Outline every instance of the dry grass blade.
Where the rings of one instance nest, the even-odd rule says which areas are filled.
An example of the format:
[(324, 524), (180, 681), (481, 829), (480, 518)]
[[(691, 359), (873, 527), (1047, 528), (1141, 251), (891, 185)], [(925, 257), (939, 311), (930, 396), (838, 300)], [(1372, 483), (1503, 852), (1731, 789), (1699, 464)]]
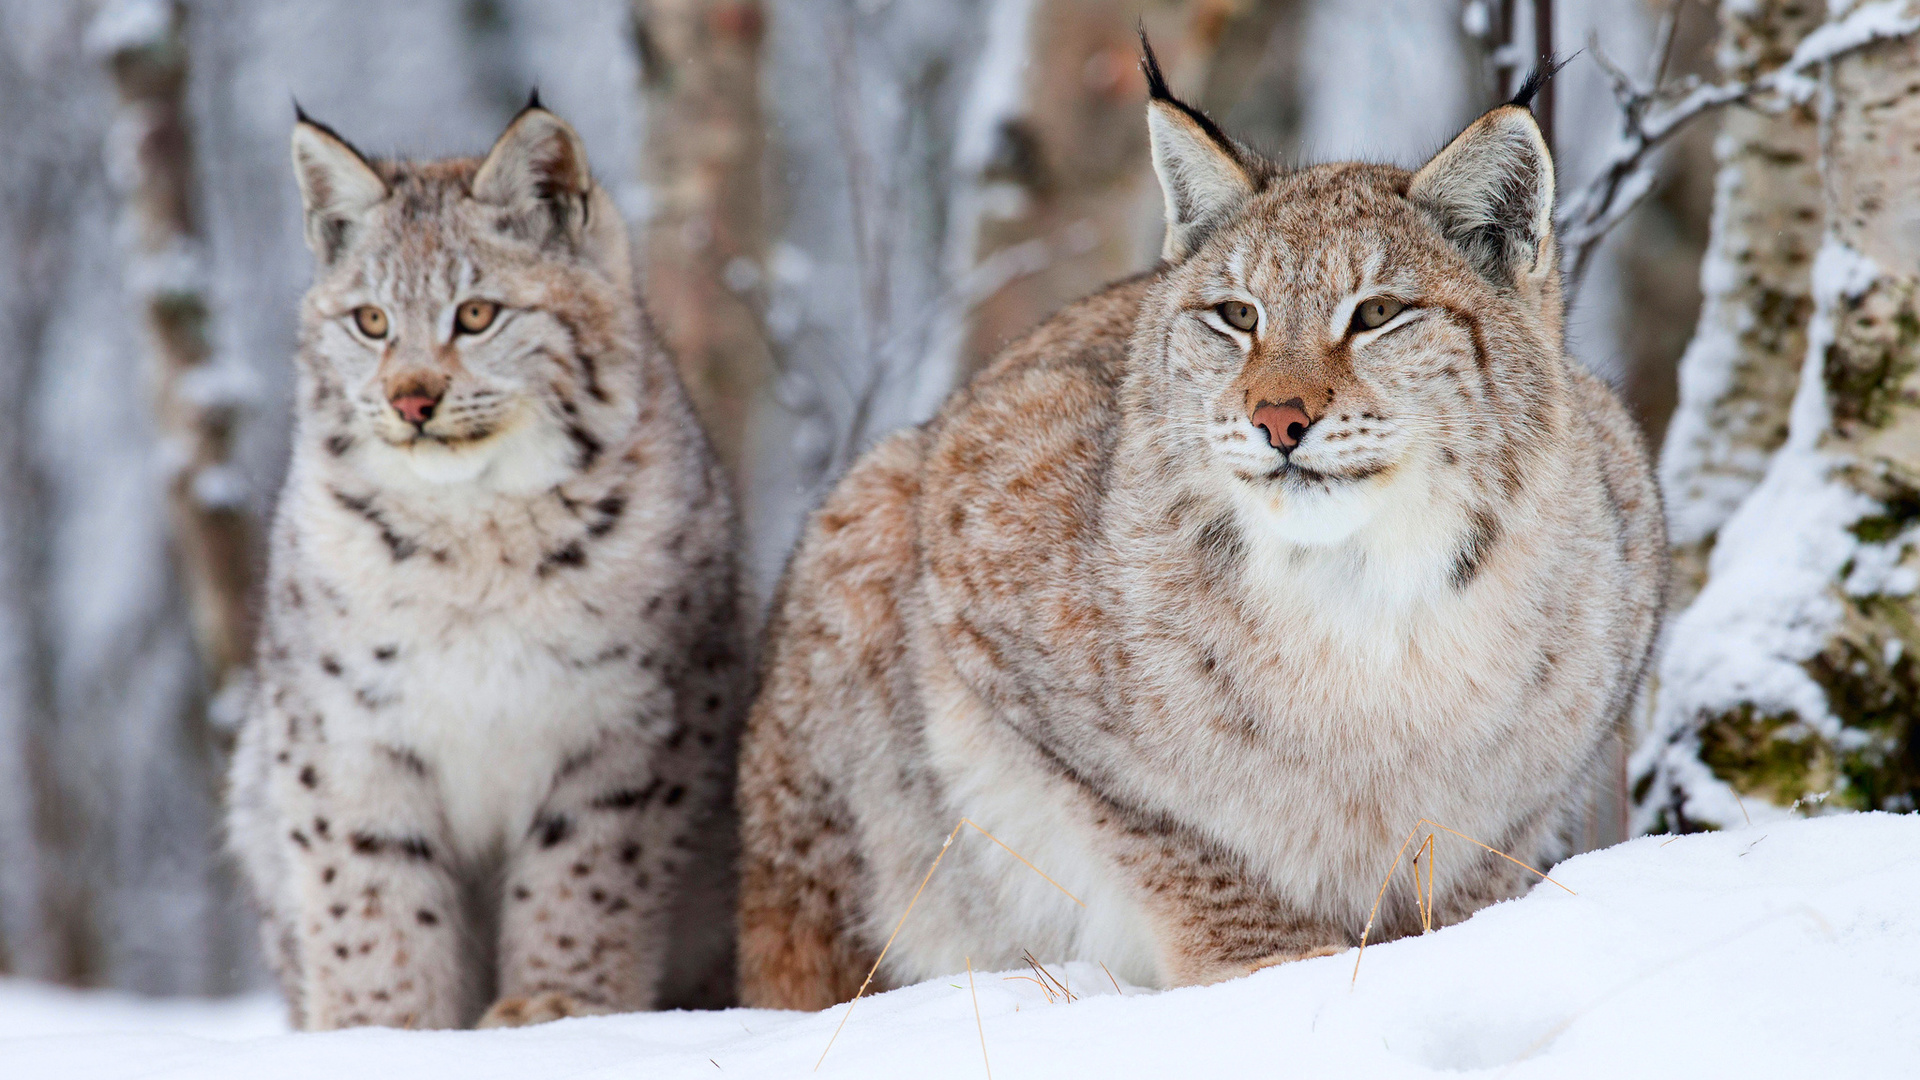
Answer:
[(1117, 994), (1124, 996), (1124, 992), (1119, 986), (1116, 979), (1104, 963), (1100, 961), (1100, 965), (1109, 978)]
[[(1401, 844), (1377, 894), (1359, 944), (1351, 983), (1356, 983), (1360, 963), (1380, 906), (1407, 848), (1423, 826), (1438, 829), (1467, 841), (1482, 849), (1517, 865), (1573, 895), (1578, 893), (1545, 873), (1503, 852), (1459, 831), (1422, 817), (1409, 832)], [(1428, 895), (1422, 908), (1423, 920), (1429, 917), (1433, 908), (1432, 857), (1428, 854)], [(1420, 904), (1418, 868), (1416, 863), (1416, 903)], [(1428, 844), (1434, 839), (1430, 834)]]
[(848, 1003), (848, 1007), (834, 1033), (817, 1061), (813, 1071), (818, 1071), (831, 1047), (844, 1027), (859, 999), (870, 986), (879, 966), (908, 918), (935, 871), (959, 833), (962, 823), (958, 823), (943, 842), (940, 850), (889, 937), (887, 942), (874, 962), (853, 999)]
[(1554, 879), (1549, 875), (1506, 853), (1442, 824), (1423, 818), (1420, 823), (1439, 829), (1467, 841), (1524, 869), (1542, 879), (1564, 890), (1570, 895), (1578, 895), (1575, 891)]
[[(1435, 912), (1434, 901), (1434, 857), (1436, 834), (1430, 833), (1417, 851), (1412, 861), (1414, 877), (1416, 907), (1421, 920), (1423, 934), (1432, 932)], [(1424, 893), (1421, 884), (1421, 874), (1424, 859), (1426, 878)]]
[(979, 1008), (970, 957), (966, 957), (970, 991), (982, 1048), (983, 1062), (988, 1080), (991, 1080), (991, 1068), (984, 1036), (984, 1027)]
[(983, 827), (963, 817), (956, 824), (945, 839), (910, 901), (863, 981), (815, 1065), (812, 1071), (818, 1071), (828, 1053), (849, 1020), (854, 1007), (870, 986), (880, 966), (938, 867), (963, 827), (970, 826), (1021, 862), (1081, 907), (1085, 907), (1084, 903), (1032, 863)]
[(1375, 921), (1379, 907), (1404, 854), (1407, 847), (1419, 830), (1417, 825), (1410, 830), (1399, 849), (1377, 894), (1364, 929), (1351, 982), (1356, 983), (1359, 965), (1371, 928)]
[(1064, 964), (1062, 977), (1056, 977), (1028, 950), (1023, 950), (1022, 959), (1036, 974), (1038, 980), (1048, 991), (1048, 999), (1051, 1004), (1056, 995), (1064, 996), (1069, 1003), (1075, 1001), (1076, 997), (1070, 990), (1064, 978)]
[[(960, 824), (972, 827), (1018, 860), (1084, 909), (1086, 905), (1070, 892), (1028, 860), (996, 837), (989, 831), (968, 819), (962, 818)], [(956, 825), (956, 832), (960, 826)]]
[(1047, 998), (1049, 1004), (1054, 1003), (1056, 995), (1052, 987), (1047, 983), (1033, 976), (1018, 975), (1003, 977), (1003, 981), (1026, 981), (1031, 982), (1040, 987)]

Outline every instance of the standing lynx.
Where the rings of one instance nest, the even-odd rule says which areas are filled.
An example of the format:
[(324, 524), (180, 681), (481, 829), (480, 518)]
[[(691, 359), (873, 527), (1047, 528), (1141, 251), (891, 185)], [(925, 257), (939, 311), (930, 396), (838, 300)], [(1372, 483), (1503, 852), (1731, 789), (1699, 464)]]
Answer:
[[(880, 979), (897, 983), (1035, 956), (1100, 961), (1135, 983), (1166, 986), (1207, 982), (1354, 945), (1401, 838), (1425, 816), (1532, 861), (1551, 857), (1644, 676), (1663, 592), (1665, 551), (1657, 493), (1635, 429), (1609, 390), (1564, 357), (1549, 156), (1524, 102), (1490, 111), (1418, 171), (1348, 163), (1283, 172), (1169, 95), (1149, 55), (1149, 131), (1168, 218), (1163, 265), (1066, 309), (1002, 355), (923, 428), (894, 436), (859, 462), (808, 523), (772, 623), (765, 685), (749, 717), (743, 756), (742, 996), (750, 1005), (818, 1008), (851, 996), (958, 818), (977, 821), (1077, 895), (1081, 909), (991, 844), (955, 842), (886, 959)], [(1526, 886), (1526, 871), (1461, 842), (1441, 850), (1434, 883), (1440, 921), (1452, 921)], [(1403, 874), (1374, 932), (1401, 935), (1421, 925)]]
[[(734, 593), (733, 519), (722, 476), (633, 294), (625, 229), (607, 194), (592, 181), (578, 135), (535, 102), (518, 116), (483, 161), (370, 162), (326, 128), (301, 118), (292, 145), (317, 275), (302, 307), (294, 455), (274, 528), (256, 701), (232, 773), (230, 835), (266, 915), (265, 938), (298, 1024), (312, 1030), (359, 1024), (438, 1027), (519, 1022), (647, 1007), (711, 967), (729, 977), (724, 821), (709, 820), (725, 797), (745, 667)], [(669, 929), (675, 903), (697, 924)]]

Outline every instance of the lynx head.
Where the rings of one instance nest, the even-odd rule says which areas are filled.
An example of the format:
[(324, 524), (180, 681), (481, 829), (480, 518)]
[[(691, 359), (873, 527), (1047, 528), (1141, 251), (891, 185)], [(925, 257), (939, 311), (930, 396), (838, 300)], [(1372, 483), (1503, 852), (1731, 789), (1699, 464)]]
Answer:
[(509, 125), (484, 160), (370, 161), (330, 129), (300, 114), (292, 136), (292, 157), (304, 205), (306, 238), (317, 268), (302, 311), (303, 439), (375, 479), (414, 484), (478, 483), (502, 491), (540, 491), (594, 462), (630, 425), (640, 381), (634, 344), (638, 327), (625, 230), (609, 198), (591, 177), (580, 137), (535, 98)]
[(1127, 397), (1131, 415), (1151, 414), (1165, 452), (1203, 463), (1201, 484), (1228, 492), (1247, 522), (1304, 546), (1338, 544), (1374, 520), (1456, 531), (1464, 516), (1515, 485), (1553, 386), (1563, 384), (1557, 255), (1550, 226), (1555, 184), (1549, 155), (1532, 116), (1521, 102), (1496, 108), (1479, 119), (1415, 173), (1388, 166), (1334, 163), (1286, 173), (1232, 140), (1204, 115), (1170, 95), (1148, 49), (1149, 127), (1153, 162), (1166, 196), (1165, 274), (1144, 302), (1132, 350), (1135, 360)]

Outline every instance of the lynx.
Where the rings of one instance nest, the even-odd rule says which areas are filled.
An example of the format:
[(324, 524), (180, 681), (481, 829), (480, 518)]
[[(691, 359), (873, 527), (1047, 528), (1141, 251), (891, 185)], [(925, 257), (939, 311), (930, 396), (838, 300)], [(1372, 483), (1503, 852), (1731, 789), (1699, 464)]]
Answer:
[(662, 995), (699, 995), (702, 973), (731, 986), (729, 844), (715, 807), (725, 807), (746, 665), (735, 596), (734, 521), (723, 475), (635, 298), (624, 226), (606, 192), (592, 180), (578, 134), (534, 100), (482, 160), (370, 161), (326, 127), (301, 117), (291, 142), (317, 274), (302, 306), (294, 453), (273, 531), (255, 702), (243, 730), (231, 780), (230, 838), (265, 914), (263, 935), (300, 1028), (485, 1026), (652, 1007)]
[[(882, 986), (1035, 957), (1104, 962), (1114, 974), (1149, 987), (1205, 983), (1355, 945), (1398, 845), (1425, 816), (1527, 860), (1551, 859), (1646, 671), (1665, 582), (1661, 507), (1637, 431), (1608, 389), (1564, 356), (1550, 157), (1523, 97), (1477, 120), (1419, 170), (1343, 163), (1283, 172), (1170, 94), (1148, 51), (1148, 124), (1154, 166), (1167, 198), (1162, 265), (1066, 309), (1005, 351), (923, 427), (890, 437), (860, 460), (808, 522), (772, 619), (763, 687), (748, 719), (742, 758), (741, 995), (751, 1005), (816, 1009), (852, 997), (957, 821), (969, 818), (1033, 862), (1084, 907), (983, 840), (953, 842), (879, 971)], [(1464, 843), (1444, 843), (1433, 866), (1436, 921), (1451, 922), (1529, 885), (1527, 870)], [(1390, 938), (1422, 926), (1403, 873), (1373, 930)]]

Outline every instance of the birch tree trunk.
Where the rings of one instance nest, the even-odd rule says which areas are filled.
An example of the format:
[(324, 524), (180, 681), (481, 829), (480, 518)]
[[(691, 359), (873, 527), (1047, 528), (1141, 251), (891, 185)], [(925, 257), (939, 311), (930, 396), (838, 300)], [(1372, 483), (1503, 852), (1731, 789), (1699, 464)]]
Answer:
[[(1709, 245), (1701, 271), (1703, 304), (1695, 335), (1681, 362), (1679, 399), (1665, 439), (1660, 465), (1676, 559), (1678, 602), (1689, 600), (1704, 583), (1708, 556), (1717, 530), (1764, 474), (1769, 457), (1786, 439), (1788, 410), (1807, 348), (1806, 329), (1812, 314), (1811, 267), (1821, 239), (1821, 194), (1815, 114), (1810, 101), (1770, 112), (1735, 104), (1723, 115), (1715, 152), (1718, 171)], [(1751, 79), (1783, 64), (1825, 14), (1821, 6), (1794, 0), (1760, 0), (1751, 4), (1722, 4), (1717, 61), (1722, 79)]]
[[(0, 868), (0, 974), (43, 979), (67, 977), (75, 950), (54, 910), (51, 882), (58, 870), (48, 865), (50, 811), (59, 804), (46, 753), (52, 710), (46, 641), (41, 627), (43, 546), (36, 525), (45, 510), (30, 438), (37, 340), (41, 332), (47, 253), (36, 225), (60, 205), (56, 192), (62, 187), (41, 158), (38, 133), (31, 126), (33, 80), (13, 51), (0, 49), (0, 124), (15, 134), (15, 151), (0, 159), (0, 188), (8, 194), (0, 213), (0, 417)], [(0, 36), (12, 30), (10, 13), (0, 8)]]
[[(235, 691), (251, 656), (252, 622), (250, 607), (254, 558), (247, 478), (231, 459), (235, 421), (248, 396), (245, 377), (210, 363), (205, 249), (195, 219), (195, 161), (185, 100), (188, 71), (184, 7), (175, 0), (121, 0), (106, 7), (89, 32), (89, 44), (108, 64), (119, 98), (119, 111), (109, 136), (110, 175), (122, 187), (133, 242), (128, 275), (144, 310), (157, 433), (169, 459), (168, 496), (174, 547), (207, 680), (216, 695)], [(230, 738), (231, 723), (221, 732), (202, 731), (209, 744)]]
[(766, 244), (762, 173), (765, 139), (760, 110), (759, 48), (765, 17), (759, 0), (635, 0), (635, 26), (647, 107), (646, 139), (639, 170), (649, 194), (642, 272), (643, 291), (651, 316), (674, 353), (702, 420), (724, 462), (737, 474), (741, 467), (752, 399), (772, 375), (768, 344), (751, 298), (758, 295)]
[[(1642, 828), (1682, 830), (1730, 826), (1818, 808), (1912, 810), (1920, 790), (1920, 745), (1914, 738), (1920, 711), (1920, 600), (1920, 377), (1920, 187), (1920, 43), (1920, 4), (1856, 4), (1848, 14), (1909, 36), (1870, 45), (1825, 64), (1817, 89), (1823, 241), (1811, 272), (1813, 310), (1784, 443), (1767, 464), (1765, 476), (1720, 528), (1705, 587), (1672, 629), (1650, 738), (1636, 757), (1636, 796)], [(1845, 36), (1831, 26), (1815, 33), (1836, 42)]]
[(763, 596), (771, 589), (805, 512), (856, 455), (885, 433), (928, 417), (959, 378), (971, 264), (981, 209), (973, 155), (1007, 113), (1009, 86), (1026, 60), (1032, 0), (916, 0), (877, 5), (859, 0), (787, 0), (771, 5), (762, 72), (773, 173), (780, 178), (759, 300), (777, 374), (752, 411), (744, 505), (749, 571)]

